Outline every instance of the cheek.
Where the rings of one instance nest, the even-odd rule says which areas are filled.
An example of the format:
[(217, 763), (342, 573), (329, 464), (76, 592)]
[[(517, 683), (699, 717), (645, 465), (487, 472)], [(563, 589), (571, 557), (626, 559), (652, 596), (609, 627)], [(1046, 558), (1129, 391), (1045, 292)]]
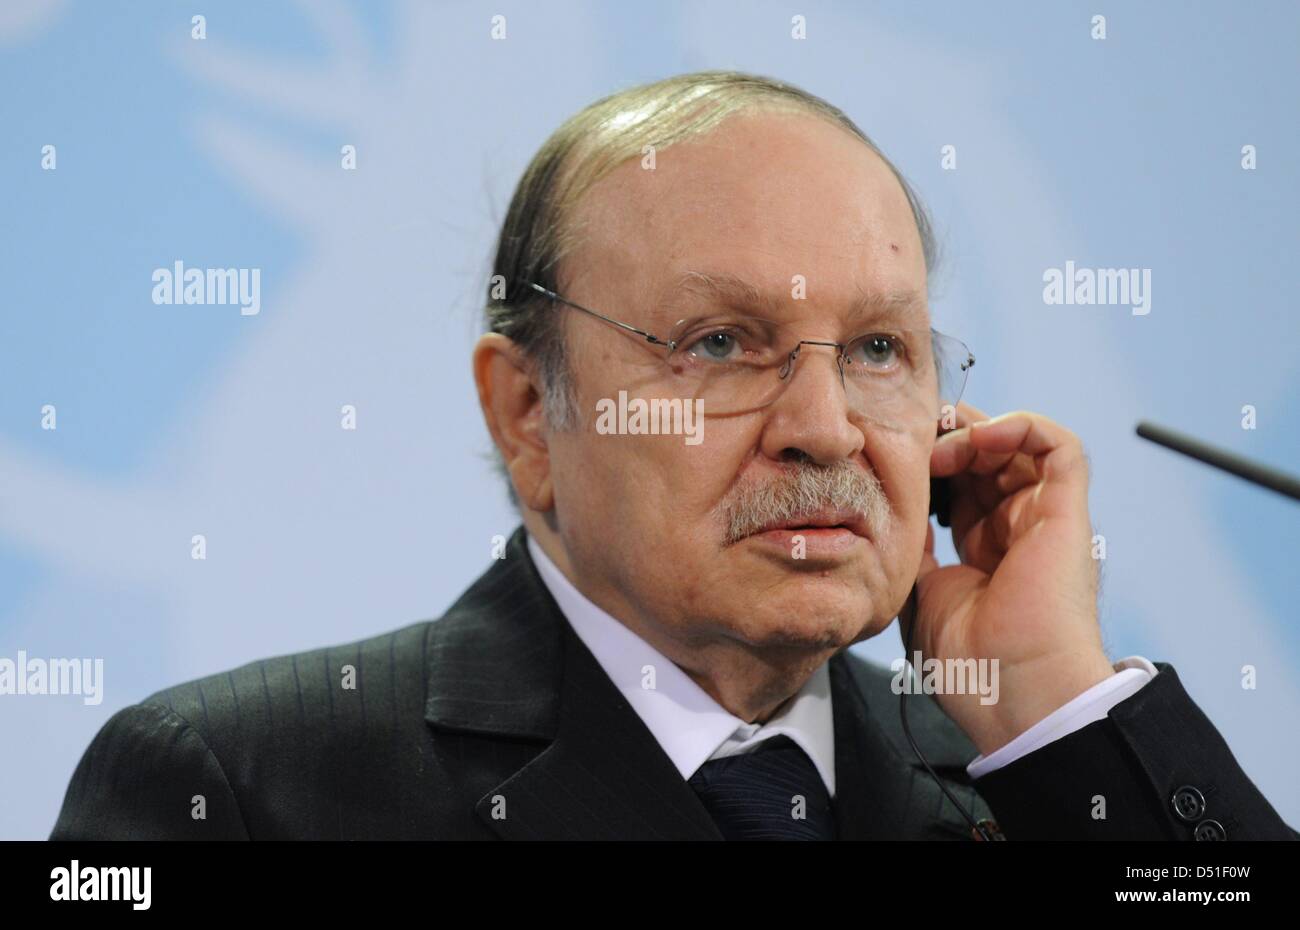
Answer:
[(640, 461), (653, 469), (662, 485), (662, 498), (656, 503), (662, 512), (672, 516), (674, 534), (680, 539), (690, 539), (708, 546), (716, 546), (719, 542), (716, 511), (719, 504), (733, 486), (746, 460), (746, 450), (753, 448), (729, 433), (736, 432), (729, 423), (721, 427), (706, 420), (701, 443), (688, 445), (681, 436), (647, 437)]
[(906, 554), (920, 553), (923, 547), (928, 520), (929, 466), (932, 438), (909, 434), (869, 434), (865, 452), (888, 497), (894, 519), (891, 546)]
[(603, 438), (575, 432), (553, 435), (549, 440), (550, 473), (555, 501), (555, 516), (561, 524), (587, 532), (599, 520), (601, 512), (617, 502), (620, 490), (610, 485), (610, 465), (600, 458), (603, 442), (595, 441)]
[(606, 481), (616, 482), (622, 502), (609, 506), (622, 522), (606, 522), (607, 527), (621, 526), (640, 535), (639, 552), (662, 547), (673, 551), (670, 561), (708, 564), (722, 546), (723, 530), (717, 508), (734, 486), (755, 451), (756, 428), (730, 417), (719, 421), (705, 420), (700, 443), (687, 443), (682, 435), (596, 435), (589, 438), (589, 456), (600, 456), (600, 469)]
[(557, 506), (566, 522), (582, 524), (618, 548), (623, 539), (639, 550), (670, 544), (686, 535), (694, 535), (711, 508), (715, 488), (725, 489), (729, 482), (720, 479), (716, 450), (707, 444), (686, 447), (680, 435), (602, 434), (592, 431), (571, 435), (552, 445), (552, 460)]
[(679, 442), (671, 451), (677, 492), (684, 505), (682, 514), (700, 526), (707, 527), (709, 544), (721, 545), (719, 506), (742, 478), (756, 456), (761, 432), (761, 420), (738, 416), (704, 420), (702, 441), (697, 445), (686, 445)]

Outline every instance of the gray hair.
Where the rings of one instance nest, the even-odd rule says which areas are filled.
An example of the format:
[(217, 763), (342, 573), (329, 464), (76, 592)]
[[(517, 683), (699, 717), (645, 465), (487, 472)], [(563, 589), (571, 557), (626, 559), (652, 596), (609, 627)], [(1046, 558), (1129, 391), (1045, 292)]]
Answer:
[[(758, 110), (796, 112), (821, 116), (856, 136), (889, 167), (905, 193), (919, 231), (927, 272), (937, 260), (937, 247), (930, 220), (922, 202), (900, 172), (861, 129), (838, 108), (799, 87), (767, 77), (732, 71), (712, 70), (681, 75), (624, 90), (594, 102), (564, 122), (539, 149), (524, 172), (510, 202), (497, 243), (486, 309), (488, 329), (506, 336), (519, 345), (541, 382), (543, 412), (548, 425), (557, 431), (576, 427), (578, 419), (573, 382), (566, 354), (562, 314), (552, 313), (549, 299), (529, 287), (529, 281), (563, 295), (559, 265), (580, 237), (571, 220), (580, 199), (598, 182), (624, 161), (642, 156), (645, 145), (659, 149), (709, 133), (730, 115)], [(518, 499), (507, 477), (511, 502), (517, 507)], [(505, 473), (498, 453), (498, 468)]]

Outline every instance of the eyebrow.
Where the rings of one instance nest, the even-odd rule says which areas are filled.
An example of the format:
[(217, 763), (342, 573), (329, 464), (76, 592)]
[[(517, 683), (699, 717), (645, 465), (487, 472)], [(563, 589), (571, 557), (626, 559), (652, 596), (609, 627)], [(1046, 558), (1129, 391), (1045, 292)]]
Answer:
[[(695, 271), (691, 270), (679, 276), (672, 289), (672, 293), (686, 293), (720, 301), (738, 309), (750, 311), (760, 309), (772, 315), (778, 312), (785, 298), (775, 292), (763, 292), (756, 286), (732, 273)], [(859, 286), (856, 299), (850, 305), (850, 318), (881, 316), (900, 313), (925, 306), (920, 292), (908, 289), (881, 292), (868, 290)]]

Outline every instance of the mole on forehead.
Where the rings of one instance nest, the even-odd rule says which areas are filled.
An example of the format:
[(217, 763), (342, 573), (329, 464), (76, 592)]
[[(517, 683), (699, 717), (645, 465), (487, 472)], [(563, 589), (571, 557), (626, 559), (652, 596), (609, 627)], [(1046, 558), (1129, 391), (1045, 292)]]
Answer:
[[(779, 313), (792, 299), (788, 292), (762, 290), (754, 284), (732, 273), (713, 271), (708, 272), (689, 270), (678, 276), (668, 290), (668, 297), (677, 299), (694, 297), (725, 303), (733, 308), (753, 312)], [(923, 294), (910, 289), (874, 291), (859, 286), (848, 309), (851, 316), (915, 313), (925, 310), (925, 302)]]

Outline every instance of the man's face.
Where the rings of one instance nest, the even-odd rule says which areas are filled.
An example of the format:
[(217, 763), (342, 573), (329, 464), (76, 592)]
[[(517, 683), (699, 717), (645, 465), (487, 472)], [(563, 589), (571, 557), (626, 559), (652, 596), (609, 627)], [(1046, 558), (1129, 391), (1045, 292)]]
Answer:
[[(806, 345), (775, 402), (737, 417), (705, 417), (702, 443), (689, 445), (681, 435), (607, 435), (596, 430), (597, 403), (626, 391), (630, 397), (682, 397), (662, 350), (580, 312), (563, 311), (582, 428), (548, 436), (557, 525), (576, 579), (602, 607), (688, 646), (726, 637), (754, 647), (838, 648), (879, 632), (900, 610), (918, 570), (927, 528), (929, 456), (935, 438), (934, 421), (903, 430), (883, 428), (852, 410), (837, 368), (834, 348)], [(844, 342), (862, 331), (863, 319), (852, 312), (863, 292), (876, 296), (914, 294), (916, 301), (896, 313), (891, 324), (927, 330), (926, 271), (919, 234), (905, 195), (885, 163), (849, 133), (814, 116), (770, 112), (730, 118), (708, 136), (659, 151), (653, 171), (634, 160), (623, 164), (588, 193), (578, 211), (583, 243), (566, 257), (561, 279), (564, 297), (665, 338), (683, 318), (740, 310), (775, 318), (799, 339)], [(791, 474), (846, 468), (859, 492), (878, 482), (877, 505), (865, 534), (823, 529), (756, 532), (731, 541), (728, 525), (753, 530), (762, 492), (791, 488)], [(747, 281), (774, 305), (737, 308), (698, 284), (692, 272)], [(794, 558), (795, 532), (804, 537), (804, 558)], [(806, 299), (795, 299), (796, 275), (806, 282)]]

